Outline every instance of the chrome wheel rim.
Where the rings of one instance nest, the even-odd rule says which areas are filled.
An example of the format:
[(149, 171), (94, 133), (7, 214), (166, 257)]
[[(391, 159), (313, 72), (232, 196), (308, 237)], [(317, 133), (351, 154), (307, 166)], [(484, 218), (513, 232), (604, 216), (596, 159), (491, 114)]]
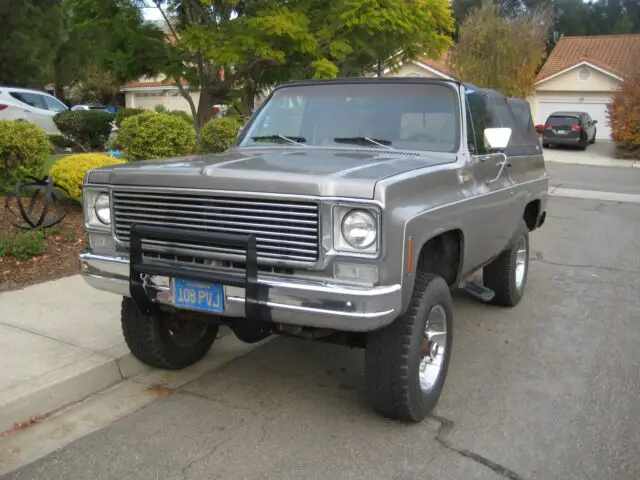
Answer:
[(521, 291), (524, 285), (526, 274), (528, 262), (528, 250), (526, 238), (524, 235), (519, 238), (517, 245), (516, 264), (515, 271), (515, 285), (519, 292)]
[(430, 311), (425, 326), (423, 339), (421, 345), (421, 360), (419, 366), (419, 380), (421, 389), (425, 394), (432, 390), (439, 378), (443, 369), (447, 342), (447, 315), (446, 311), (442, 305), (434, 305)]

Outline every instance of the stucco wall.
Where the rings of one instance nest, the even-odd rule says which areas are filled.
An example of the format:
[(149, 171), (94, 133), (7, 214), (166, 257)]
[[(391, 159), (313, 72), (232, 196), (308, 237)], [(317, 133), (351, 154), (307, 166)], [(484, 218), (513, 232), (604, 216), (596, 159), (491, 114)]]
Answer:
[[(551, 92), (555, 91), (578, 92), (612, 92), (618, 87), (619, 83), (617, 80), (595, 69), (586, 66), (582, 66), (569, 71), (559, 76), (543, 82), (537, 86), (537, 92)], [(588, 72), (588, 77), (585, 79), (581, 78), (581, 74)]]
[[(188, 113), (192, 113), (188, 103), (177, 90), (159, 90), (131, 91), (125, 93), (125, 106), (128, 108), (141, 108), (149, 110), (153, 110), (157, 104), (162, 104), (168, 110), (182, 110)], [(200, 92), (191, 92), (191, 96), (197, 108)]]
[(396, 76), (400, 77), (409, 76), (416, 76), (430, 78), (440, 78), (431, 72), (412, 63), (408, 63), (410, 64), (405, 64), (400, 67), (397, 72), (390, 72), (384, 75), (387, 76)]

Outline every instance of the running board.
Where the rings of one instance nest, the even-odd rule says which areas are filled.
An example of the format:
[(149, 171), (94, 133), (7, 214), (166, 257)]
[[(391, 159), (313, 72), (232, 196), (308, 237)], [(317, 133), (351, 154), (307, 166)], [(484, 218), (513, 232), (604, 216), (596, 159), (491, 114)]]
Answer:
[(477, 281), (472, 279), (463, 287), (465, 290), (475, 297), (483, 301), (488, 302), (492, 300), (495, 296), (495, 292), (485, 286), (481, 283)]

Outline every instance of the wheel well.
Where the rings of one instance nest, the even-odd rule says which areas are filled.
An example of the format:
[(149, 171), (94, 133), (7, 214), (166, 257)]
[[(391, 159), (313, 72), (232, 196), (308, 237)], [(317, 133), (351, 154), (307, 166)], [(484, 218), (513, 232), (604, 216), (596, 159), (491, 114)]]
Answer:
[(537, 228), (537, 223), (539, 216), (541, 205), (540, 199), (532, 201), (526, 206), (523, 217), (530, 232)]
[(417, 268), (421, 271), (432, 273), (440, 276), (451, 286), (455, 284), (459, 275), (463, 248), (463, 233), (459, 230), (450, 230), (430, 239), (422, 247), (418, 259)]

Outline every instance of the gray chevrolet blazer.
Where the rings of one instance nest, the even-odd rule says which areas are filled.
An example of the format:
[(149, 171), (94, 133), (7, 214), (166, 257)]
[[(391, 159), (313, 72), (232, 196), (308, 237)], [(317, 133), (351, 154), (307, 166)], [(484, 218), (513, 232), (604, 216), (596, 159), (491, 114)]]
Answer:
[(242, 342), (258, 342), (275, 333), (363, 347), (367, 390), (374, 410), (384, 417), (420, 422), (434, 408), (442, 391), (452, 351), (454, 309), (450, 289), (464, 289), (483, 301), (511, 308), (523, 297), (529, 265), (529, 233), (544, 224), (548, 195), (548, 175), (527, 102), (458, 82), (416, 78), (346, 79), (295, 82), (277, 86), (239, 134), (236, 144), (225, 153), (146, 161), (91, 170), (85, 178), (83, 196), (90, 249), (80, 254), (83, 276), (90, 285), (122, 296), (121, 320), (124, 337), (133, 354), (148, 365), (179, 370), (204, 358), (214, 342), (220, 325), (228, 325)]

